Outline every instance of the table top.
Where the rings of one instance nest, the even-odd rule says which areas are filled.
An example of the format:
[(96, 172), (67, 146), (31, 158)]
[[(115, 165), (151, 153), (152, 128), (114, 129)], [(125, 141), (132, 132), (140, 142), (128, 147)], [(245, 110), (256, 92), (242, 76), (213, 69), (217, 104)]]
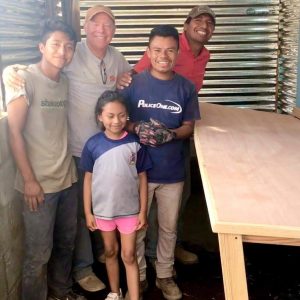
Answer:
[(300, 120), (292, 116), (246, 109), (232, 108), (214, 104), (200, 103), (201, 119), (195, 123), (194, 140), (211, 223), (213, 231), (217, 233), (227, 233), (288, 238), (300, 238)]

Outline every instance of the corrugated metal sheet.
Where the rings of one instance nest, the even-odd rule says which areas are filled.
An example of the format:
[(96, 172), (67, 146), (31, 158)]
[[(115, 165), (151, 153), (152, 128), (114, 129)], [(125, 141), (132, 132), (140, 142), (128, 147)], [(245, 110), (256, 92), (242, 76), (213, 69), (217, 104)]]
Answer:
[[(297, 88), (297, 73), (299, 60), (298, 57), (298, 53), (300, 22), (300, 4), (299, 0), (284, 0), (281, 4), (280, 9), (281, 13), (280, 28), (280, 47), (279, 82), (279, 88), (280, 106), (281, 110), (287, 113), (292, 113), (293, 108), (296, 106)], [(300, 89), (299, 85), (298, 89)]]
[[(41, 22), (45, 19), (46, 16), (55, 15), (61, 15), (61, 1), (57, 0), (1, 0), (0, 3), (0, 74), (5, 66), (16, 63), (23, 64), (28, 64), (38, 61), (40, 57), (40, 53), (37, 46), (40, 27)], [(0, 110), (6, 109), (1, 98), (5, 98), (2, 92), (0, 98)]]
[(39, 52), (37, 48), (37, 37), (40, 23), (45, 17), (45, 0), (22, 0), (18, 1), (14, 0), (1, 0), (0, 5), (0, 53), (3, 66), (14, 63), (28, 63), (36, 60), (39, 56)]
[(241, 107), (247, 107), (266, 110), (276, 110), (276, 93), (278, 48), (279, 0), (238, 0), (197, 1), (174, 1), (164, 0), (142, 1), (133, 0), (129, 1), (120, 1), (112, 0), (108, 1), (80, 1), (81, 21), (82, 26), (86, 8), (98, 4), (103, 4), (111, 7), (116, 16), (117, 30), (113, 43), (126, 57), (132, 65), (140, 58), (146, 47), (148, 35), (152, 27), (157, 24), (172, 24), (181, 32), (187, 12), (194, 6), (201, 4), (210, 6), (215, 12), (217, 16), (217, 24), (215, 32), (207, 47), (211, 52), (211, 59), (208, 65), (203, 87), (199, 95), (200, 101), (219, 103)]
[(37, 46), (40, 27), (41, 22), (48, 16), (53, 15), (62, 15), (61, 8), (61, 0), (0, 0), (0, 52), (2, 63), (2, 67), (14, 63), (22, 63), (27, 64), (38, 60), (40, 56)]

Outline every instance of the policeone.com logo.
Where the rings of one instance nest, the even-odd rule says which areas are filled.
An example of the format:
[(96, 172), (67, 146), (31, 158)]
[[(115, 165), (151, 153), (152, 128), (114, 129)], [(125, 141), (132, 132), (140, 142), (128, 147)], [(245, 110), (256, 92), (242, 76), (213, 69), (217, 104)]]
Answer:
[(168, 102), (172, 104), (164, 104), (160, 102), (154, 103), (146, 103), (146, 101), (141, 99), (138, 103), (138, 108), (148, 108), (159, 109), (168, 110), (172, 112), (170, 113), (175, 113), (177, 114), (182, 112), (182, 107), (177, 103), (173, 101), (169, 100), (164, 100), (164, 102)]

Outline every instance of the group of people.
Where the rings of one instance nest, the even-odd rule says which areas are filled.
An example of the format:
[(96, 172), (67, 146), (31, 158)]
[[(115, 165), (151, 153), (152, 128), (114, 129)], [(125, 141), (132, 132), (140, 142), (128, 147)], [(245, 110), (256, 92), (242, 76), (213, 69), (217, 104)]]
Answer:
[[(87, 10), (84, 25), (86, 39), (76, 43), (76, 36), (72, 29), (58, 18), (45, 21), (39, 45), (41, 61), (26, 68), (8, 67), (3, 77), (5, 81), (10, 143), (17, 167), (15, 188), (24, 195), (25, 252), (22, 280), (22, 299), (57, 300), (86, 299), (72, 291), (73, 279), (85, 290), (93, 292), (104, 289), (106, 285), (92, 272), (93, 258), (92, 240), (98, 250), (95, 256), (105, 262), (111, 291), (106, 299), (123, 299), (119, 281), (118, 251), (121, 247), (121, 256), (125, 266), (128, 291), (124, 299), (142, 299), (142, 294), (147, 288), (145, 250), (145, 238), (148, 233), (146, 254), (150, 253), (157, 273), (156, 284), (166, 299), (181, 299), (182, 293), (173, 278), (174, 253), (189, 263), (195, 262), (198, 258), (177, 244), (177, 224), (190, 193), (188, 188), (189, 158), (188, 140), (193, 132), (194, 122), (200, 118), (197, 92), (202, 86), (205, 68), (210, 56), (205, 46), (213, 34), (215, 26), (215, 14), (208, 6), (197, 6), (192, 9), (185, 20), (183, 33), (179, 35), (174, 26), (158, 25), (151, 30), (147, 49), (143, 57), (132, 69), (120, 52), (110, 45), (116, 29), (114, 15), (108, 7), (97, 5)], [(149, 213), (158, 218), (158, 229), (152, 217), (148, 217)], [(151, 204), (155, 196), (156, 210)]]

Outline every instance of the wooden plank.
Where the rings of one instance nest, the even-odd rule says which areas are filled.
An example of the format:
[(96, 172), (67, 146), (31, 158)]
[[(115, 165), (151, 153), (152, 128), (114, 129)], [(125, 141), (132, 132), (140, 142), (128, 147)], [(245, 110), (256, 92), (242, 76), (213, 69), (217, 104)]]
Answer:
[(243, 250), (242, 240), (241, 236), (236, 235), (224, 234), (218, 234), (220, 250), (222, 268), (224, 288), (226, 300), (248, 300), (248, 294), (246, 277), (244, 257)]
[(300, 108), (296, 107), (294, 107), (293, 110), (292, 115), (298, 119), (300, 119)]
[[(215, 233), (225, 233), (241, 235), (246, 236), (259, 236), (263, 237), (267, 239), (275, 236), (279, 239), (291, 239), (296, 240), (300, 238), (299, 233), (299, 227), (289, 226), (285, 226), (261, 223), (259, 224), (255, 223), (239, 222), (229, 221), (223, 222), (219, 220), (219, 215), (217, 210), (215, 208), (215, 220), (217, 220), (212, 227)], [(207, 198), (211, 200), (213, 198)]]
[(247, 236), (247, 235), (242, 237), (243, 242), (253, 243), (266, 244), (280, 245), (293, 246), (300, 246), (300, 239), (283, 238), (271, 237), (252, 236)]

